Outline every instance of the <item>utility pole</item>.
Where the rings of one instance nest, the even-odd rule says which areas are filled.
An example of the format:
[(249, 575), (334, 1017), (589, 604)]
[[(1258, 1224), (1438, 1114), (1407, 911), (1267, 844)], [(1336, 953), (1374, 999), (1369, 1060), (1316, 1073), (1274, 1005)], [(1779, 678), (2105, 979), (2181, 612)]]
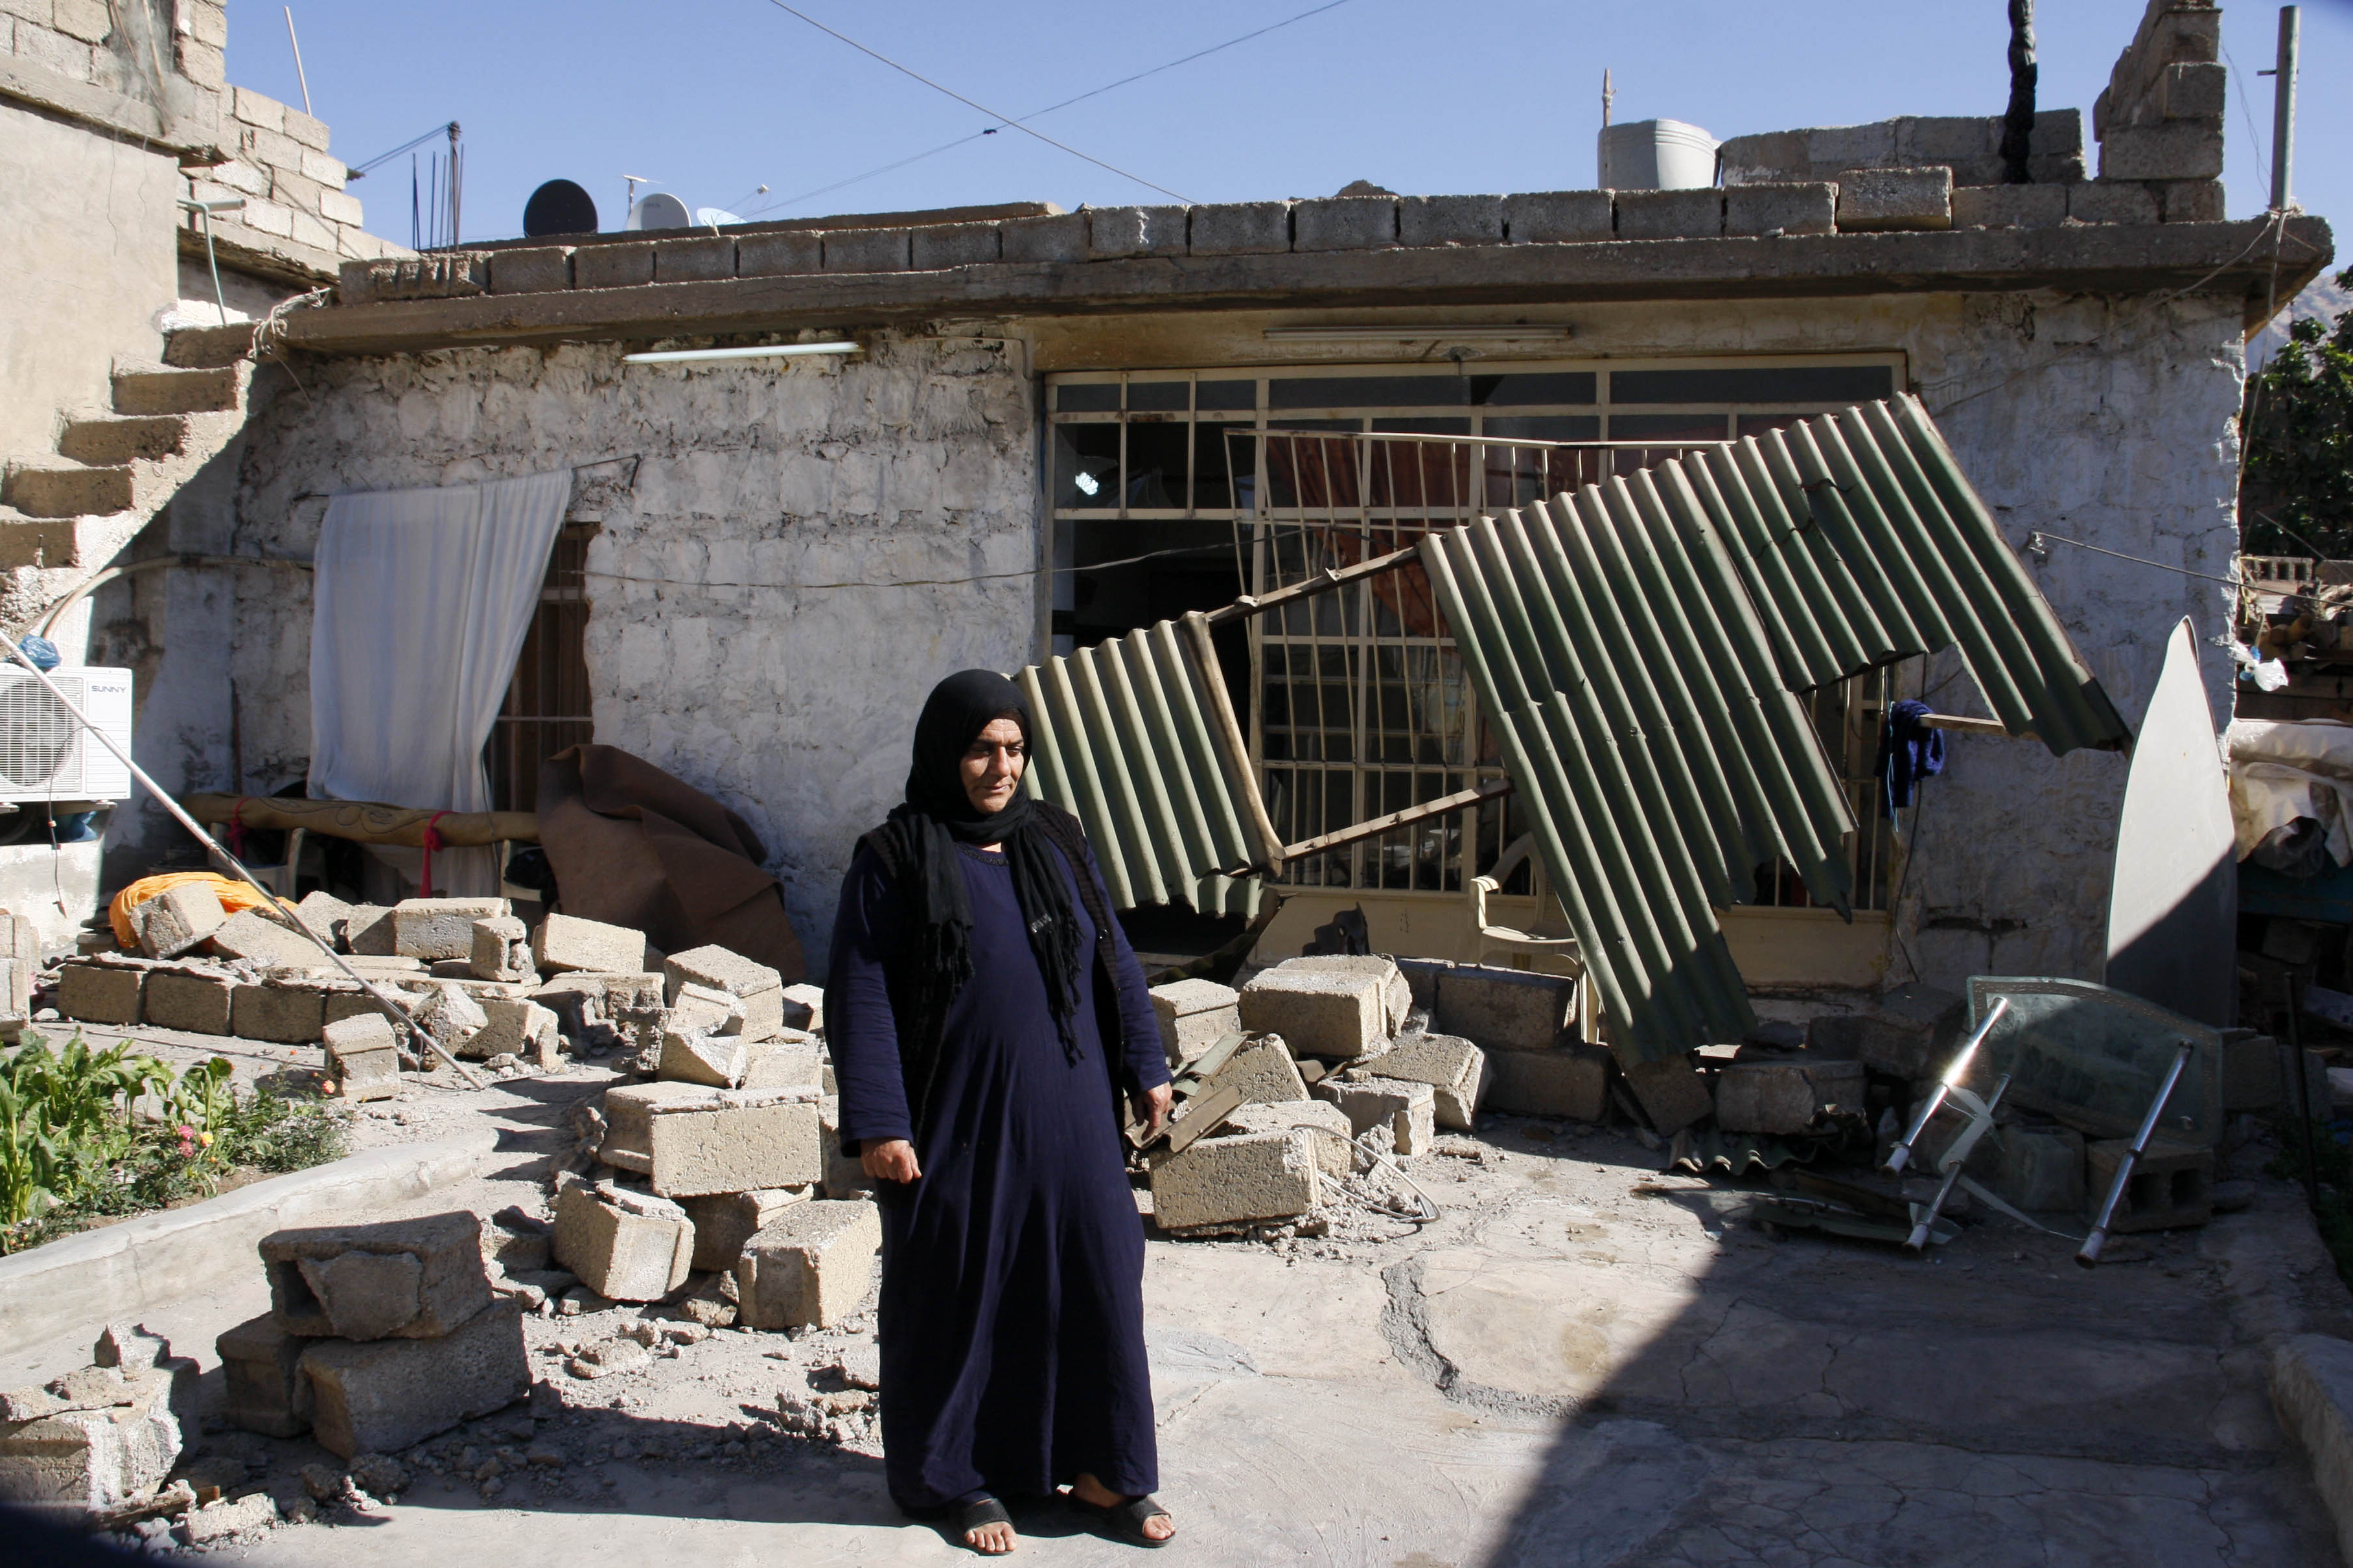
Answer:
[(2010, 32), (2008, 57), (2010, 77), (2010, 93), (2003, 122), (2004, 127), (2000, 150), (2004, 165), (2004, 182), (2020, 185), (2031, 182), (2030, 160), (2039, 74), (2033, 25), (2033, 0), (2007, 0)]
[(2272, 165), (2271, 210), (2286, 211), (2291, 205), (2294, 125), (2300, 37), (2300, 5), (2285, 5), (2280, 10), (2276, 64), (2274, 71), (2258, 73), (2274, 76), (2274, 146)]

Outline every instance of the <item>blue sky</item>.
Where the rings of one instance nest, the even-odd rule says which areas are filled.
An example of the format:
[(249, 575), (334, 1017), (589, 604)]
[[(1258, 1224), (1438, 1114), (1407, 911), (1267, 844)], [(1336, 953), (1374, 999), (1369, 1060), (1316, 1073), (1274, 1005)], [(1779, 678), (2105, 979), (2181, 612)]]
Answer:
[[(1868, 121), (1900, 113), (1998, 114), (2008, 95), (2002, 0), (1654, 0), (1640, 5), (1509, 0), (1348, 0), (1333, 10), (1037, 121), (1040, 132), (1195, 202), (1325, 195), (1359, 177), (1409, 194), (1589, 187), (1602, 68), (1615, 69), (1617, 119), (1683, 118), (1724, 136), (1797, 126)], [(763, 0), (406, 1), (398, 7), (300, 0), (294, 5), (314, 111), (332, 126), (334, 153), (358, 163), (453, 118), (464, 126), (467, 239), (514, 236), (530, 190), (557, 175), (587, 186), (607, 227), (617, 226), (626, 174), (646, 174), (687, 202), (781, 217), (1039, 198), (1075, 206), (1168, 199), (1144, 184), (1008, 131), (821, 195), (793, 198), (981, 131), (987, 118), (875, 62)], [(794, 0), (812, 16), (996, 110), (1017, 116), (1305, 10), (1319, 0), (1186, 0), (1166, 5), (947, 4), (935, 0)], [(2309, 211), (2353, 218), (2353, 0), (2306, 4), (2295, 195)], [(2273, 62), (2277, 6), (2228, 6), (2225, 42), (2237, 70), (2226, 141), (2230, 213), (2250, 216), (2267, 201)], [(2042, 106), (2089, 108), (2143, 9), (2143, 0), (2044, 0), (2039, 20)], [(280, 5), (230, 0), (229, 78), (286, 101), (301, 103)], [(408, 238), (406, 158), (354, 185), (378, 233)]]

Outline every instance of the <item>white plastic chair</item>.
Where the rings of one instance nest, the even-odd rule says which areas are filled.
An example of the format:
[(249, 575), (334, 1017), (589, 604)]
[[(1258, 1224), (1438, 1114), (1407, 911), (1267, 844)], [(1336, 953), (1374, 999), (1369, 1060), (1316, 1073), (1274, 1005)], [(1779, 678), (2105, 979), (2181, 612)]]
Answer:
[(1526, 931), (1491, 922), (1486, 902), (1523, 862), (1530, 862), (1532, 887), (1541, 911), (1550, 896), (1541, 860), (1533, 860), (1533, 834), (1522, 836), (1507, 847), (1489, 873), (1472, 879), (1472, 915), (1476, 936), (1473, 962), (1485, 966), (1491, 952), (1501, 951), (1521, 961), (1500, 965), (1582, 978), (1583, 963), (1576, 937), (1564, 921), (1533, 921)]

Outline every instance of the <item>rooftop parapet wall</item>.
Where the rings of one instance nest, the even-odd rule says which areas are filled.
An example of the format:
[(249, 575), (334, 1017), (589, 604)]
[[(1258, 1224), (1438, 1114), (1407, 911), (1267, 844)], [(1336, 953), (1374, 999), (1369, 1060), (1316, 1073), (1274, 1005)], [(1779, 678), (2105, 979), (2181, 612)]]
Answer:
[[(1725, 184), (1831, 180), (1852, 170), (1908, 168), (1942, 164), (1951, 168), (1956, 187), (2001, 184), (2005, 172), (1999, 150), (2003, 130), (2002, 117), (1907, 116), (1866, 124), (1807, 128), (1735, 137), (1720, 144), (1719, 158)], [(2030, 170), (2036, 183), (2064, 184), (2083, 180), (2086, 174), (2081, 110), (2064, 108), (2037, 113), (2031, 140)]]
[(2119, 58), (2094, 109), (2094, 130), (2100, 144), (2099, 171), (2102, 180), (2145, 183), (2168, 216), (2220, 217), (2223, 212), (2220, 182), (2224, 158), (2223, 124), (2228, 91), (2228, 67), (2220, 61), (2221, 10), (2200, 0), (2151, 0), (2135, 38)]

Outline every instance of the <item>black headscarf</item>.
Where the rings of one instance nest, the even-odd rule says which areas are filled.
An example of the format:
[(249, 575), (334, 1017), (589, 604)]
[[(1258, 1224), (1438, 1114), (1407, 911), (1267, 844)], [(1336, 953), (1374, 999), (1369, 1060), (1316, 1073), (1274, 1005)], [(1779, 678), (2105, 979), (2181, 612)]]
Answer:
[(1076, 1058), (1073, 1021), (1080, 993), (1081, 951), (1069, 880), (1041, 820), (1043, 807), (1023, 788), (997, 814), (981, 813), (965, 792), (960, 763), (976, 737), (995, 719), (1012, 717), (1029, 742), (1034, 723), (1021, 689), (1000, 674), (973, 668), (948, 677), (933, 689), (916, 725), (904, 801), (870, 837), (895, 876), (909, 916), (900, 964), (920, 1016), (913, 1022), (919, 1034), (935, 1035), (951, 1002), (973, 973), (970, 945), (973, 913), (955, 845), (1001, 843), (1010, 865), (1014, 890), (1065, 1051)]

